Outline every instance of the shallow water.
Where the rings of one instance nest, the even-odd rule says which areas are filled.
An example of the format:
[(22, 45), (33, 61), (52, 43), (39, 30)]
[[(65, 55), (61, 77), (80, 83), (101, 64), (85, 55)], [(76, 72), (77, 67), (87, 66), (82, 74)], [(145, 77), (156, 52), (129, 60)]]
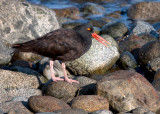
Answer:
[[(128, 8), (131, 4), (133, 4), (137, 2), (141, 2), (145, 1), (146, 2), (151, 1), (160, 2), (160, 0), (114, 0), (110, 2), (104, 2), (99, 4), (102, 5), (106, 10), (105, 14), (114, 13), (112, 12), (118, 11), (122, 11), (126, 12)], [(80, 8), (83, 5), (81, 4), (77, 4), (79, 3), (72, 2), (69, 0), (26, 0), (32, 3), (37, 4), (44, 6), (45, 6), (52, 9), (52, 8), (57, 9), (64, 8), (72, 6), (75, 6)], [(130, 22), (127, 20), (128, 18), (126, 13), (122, 14), (124, 15), (120, 15), (123, 16), (119, 19), (117, 20), (120, 20), (127, 24), (127, 26)], [(101, 15), (97, 15), (97, 17), (99, 16)]]

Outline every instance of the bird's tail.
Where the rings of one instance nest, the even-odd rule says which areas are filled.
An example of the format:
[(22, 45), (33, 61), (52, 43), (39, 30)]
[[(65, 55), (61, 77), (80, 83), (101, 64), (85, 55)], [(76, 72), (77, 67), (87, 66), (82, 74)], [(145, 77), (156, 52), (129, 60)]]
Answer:
[(15, 49), (14, 53), (17, 52), (27, 52), (31, 51), (30, 47), (31, 48), (28, 44), (29, 43), (20, 43), (18, 44), (13, 44), (12, 47), (13, 48)]

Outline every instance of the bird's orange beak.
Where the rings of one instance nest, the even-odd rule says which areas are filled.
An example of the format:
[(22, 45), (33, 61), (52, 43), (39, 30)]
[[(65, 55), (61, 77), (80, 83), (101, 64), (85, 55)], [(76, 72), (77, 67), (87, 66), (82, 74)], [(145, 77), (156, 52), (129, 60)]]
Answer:
[(92, 37), (93, 37), (100, 42), (107, 47), (109, 47), (104, 43), (110, 44), (108, 45), (112, 45), (110, 43), (100, 36), (98, 35), (94, 32), (93, 34), (92, 32)]

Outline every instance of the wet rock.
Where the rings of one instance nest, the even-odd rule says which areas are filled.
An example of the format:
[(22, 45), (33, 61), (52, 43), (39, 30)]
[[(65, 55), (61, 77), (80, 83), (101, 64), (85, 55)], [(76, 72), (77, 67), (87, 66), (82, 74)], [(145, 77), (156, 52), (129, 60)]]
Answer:
[(95, 111), (90, 114), (113, 114), (111, 111), (107, 110), (97, 110), (99, 111)]
[(58, 17), (65, 17), (75, 19), (81, 18), (78, 16), (79, 14), (80, 13), (78, 8), (74, 6), (70, 6), (68, 7), (63, 8), (53, 9)]
[(70, 106), (64, 102), (56, 98), (49, 96), (33, 96), (29, 98), (28, 102), (31, 109), (35, 112), (51, 112), (62, 109), (70, 109)]
[(148, 67), (149, 71), (154, 72), (155, 73), (159, 68), (160, 70), (160, 58), (156, 58), (152, 59), (148, 64)]
[(80, 85), (79, 95), (94, 95), (96, 92), (96, 83), (97, 81), (93, 79), (83, 76), (80, 76), (76, 77), (76, 80), (79, 81)]
[(117, 38), (122, 37), (127, 33), (128, 29), (126, 25), (122, 22), (113, 22), (115, 23), (110, 23), (103, 26), (102, 28), (102, 32), (103, 34), (107, 34), (114, 38)]
[(104, 16), (108, 17), (117, 18), (117, 19), (121, 18), (121, 17), (120, 13), (112, 12), (114, 13), (111, 13)]
[(108, 110), (109, 109), (109, 105), (107, 99), (106, 99), (103, 97), (95, 95), (83, 95), (81, 96), (76, 97), (72, 100), (71, 105), (72, 108), (77, 108), (82, 109), (88, 112), (91, 112), (99, 110), (106, 109)]
[(120, 70), (106, 76), (102, 79), (97, 82), (97, 94), (101, 96), (103, 96), (108, 99), (109, 103), (115, 111), (122, 112), (129, 111), (138, 107), (142, 107), (147, 108), (154, 112), (156, 112), (159, 108), (159, 96), (158, 94), (151, 84), (140, 74), (132, 70)]
[[(123, 40), (123, 38), (119, 43), (119, 49), (120, 53), (122, 53), (126, 51), (133, 52), (131, 51), (135, 51), (140, 48), (145, 44), (150, 41), (156, 40), (157, 39), (153, 36), (149, 34), (143, 34), (136, 36), (137, 35), (132, 35)], [(138, 54), (136, 51), (136, 56)]]
[(36, 54), (28, 52), (21, 52), (17, 53), (14, 53), (13, 58), (12, 56), (12, 61), (22, 60), (27, 61), (33, 62), (37, 60), (40, 60), (42, 58), (41, 55)]
[(130, 52), (126, 51), (127, 52), (123, 52), (120, 57), (119, 60), (118, 65), (122, 67), (124, 69), (136, 68), (137, 66), (137, 62), (134, 57)]
[(160, 12), (160, 8), (159, 10), (160, 4), (159, 2), (139, 2), (137, 3), (132, 5), (129, 9), (127, 13), (128, 16), (133, 19), (140, 20), (156, 20), (160, 19), (160, 16), (158, 15)]
[(2, 89), (17, 88), (38, 88), (40, 85), (38, 81), (36, 76), (24, 74), (24, 73), (15, 72), (6, 70), (0, 70), (0, 76), (1, 74), (0, 81), (0, 88)]
[(33, 114), (28, 108), (27, 110), (28, 106), (27, 107), (26, 103), (20, 102), (3, 102), (5, 103), (0, 103), (0, 110), (4, 112), (4, 113), (15, 114)]
[(16, 60), (18, 61), (14, 61), (13, 64), (12, 62), (10, 66), (17, 66), (25, 68), (32, 68), (33, 66), (32, 62), (30, 62), (22, 60)]
[(1, 39), (0, 46), (0, 65), (4, 65), (9, 63), (10, 62), (12, 57), (11, 52), (12, 54), (13, 50), (5, 45), (5, 44)]
[(60, 114), (58, 113), (63, 114), (89, 114), (87, 112), (81, 109), (64, 109), (60, 110), (54, 112), (57, 113)]
[(76, 20), (74, 21), (66, 22), (62, 24), (62, 27), (65, 28), (73, 28), (77, 26), (83, 24), (85, 24), (89, 21), (85, 20)]
[(82, 7), (81, 11), (87, 14), (97, 14), (101, 15), (105, 12), (105, 8), (100, 5), (93, 3), (85, 3)]
[(90, 20), (89, 24), (90, 22), (93, 26), (101, 28), (106, 24), (107, 24), (107, 22), (103, 20)]
[(92, 39), (92, 44), (89, 50), (83, 55), (79, 58), (73, 61), (69, 62), (66, 63), (68, 69), (72, 71), (75, 75), (85, 75), (100, 74), (104, 74), (108, 69), (112, 67), (118, 59), (119, 57), (118, 46), (114, 39), (111, 37), (107, 35), (106, 35), (101, 36), (111, 44), (112, 45), (108, 45), (108, 47), (106, 47), (95, 39)]
[(156, 80), (160, 78), (160, 69), (158, 69), (155, 74), (154, 76), (154, 80)]
[(139, 35), (143, 33), (148, 33), (153, 35), (158, 36), (158, 34), (156, 30), (155, 30), (153, 26), (148, 23), (147, 22), (138, 20), (139, 21), (135, 21), (131, 29), (131, 33), (129, 34), (134, 35)]
[(73, 2), (83, 3), (88, 2), (93, 2), (98, 3), (106, 1), (114, 1), (112, 0), (70, 0)]
[(73, 85), (67, 82), (63, 81), (59, 81), (57, 82), (52, 82), (47, 85), (44, 86), (43, 89), (45, 95), (52, 96), (61, 100), (65, 102), (70, 102), (76, 94), (76, 93), (79, 88), (77, 84), (74, 85), (73, 83)]
[(18, 89), (10, 89), (4, 90), (6, 89), (0, 89), (0, 103), (7, 101), (11, 101), (9, 100), (14, 101), (16, 100), (12, 100), (12, 99), (17, 96), (26, 97), (24, 98), (28, 100), (29, 97), (36, 95), (42, 95), (42, 92), (41, 91), (37, 89), (25, 88), (22, 88)]
[(4, 40), (8, 43), (11, 44), (19, 42), (23, 42), (31, 40), (41, 36), (53, 30), (60, 28), (60, 27), (56, 18), (55, 13), (51, 10), (45, 7), (37, 6), (39, 5), (34, 5), (24, 1), (15, 0), (9, 1), (11, 0), (1, 0), (0, 3), (0, 9), (1, 13), (0, 22), (1, 29), (0, 30), (0, 38)]
[(155, 58), (160, 57), (160, 50), (159, 52), (160, 48), (160, 41), (158, 40), (156, 41), (151, 41), (142, 46), (142, 48), (140, 48), (138, 57), (140, 64), (144, 65), (148, 64), (148, 62)]

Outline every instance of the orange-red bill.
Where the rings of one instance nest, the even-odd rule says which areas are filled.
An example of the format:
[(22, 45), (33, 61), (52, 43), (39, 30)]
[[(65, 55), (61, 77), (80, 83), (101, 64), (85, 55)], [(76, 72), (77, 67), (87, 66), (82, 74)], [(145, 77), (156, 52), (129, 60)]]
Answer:
[(93, 34), (92, 32), (92, 37), (93, 37), (100, 42), (107, 47), (108, 47), (105, 43), (109, 44), (110, 46), (111, 44), (100, 36), (98, 35), (94, 32)]

